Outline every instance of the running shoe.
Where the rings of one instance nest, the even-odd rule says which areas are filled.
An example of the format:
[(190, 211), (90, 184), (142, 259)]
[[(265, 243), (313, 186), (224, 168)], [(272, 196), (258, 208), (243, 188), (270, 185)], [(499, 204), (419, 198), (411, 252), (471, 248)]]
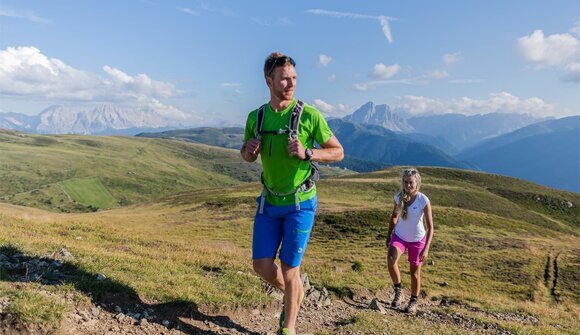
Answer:
[(297, 335), (286, 328), (281, 328), (277, 333), (277, 335)]

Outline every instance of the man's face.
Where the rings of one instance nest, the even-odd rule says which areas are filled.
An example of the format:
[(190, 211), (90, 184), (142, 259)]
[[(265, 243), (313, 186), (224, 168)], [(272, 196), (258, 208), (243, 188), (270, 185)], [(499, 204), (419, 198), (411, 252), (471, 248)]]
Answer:
[(272, 72), (270, 76), (266, 78), (267, 84), (272, 94), (281, 100), (293, 100), (295, 88), (296, 86), (297, 74), (294, 66), (287, 64), (288, 65), (276, 67)]

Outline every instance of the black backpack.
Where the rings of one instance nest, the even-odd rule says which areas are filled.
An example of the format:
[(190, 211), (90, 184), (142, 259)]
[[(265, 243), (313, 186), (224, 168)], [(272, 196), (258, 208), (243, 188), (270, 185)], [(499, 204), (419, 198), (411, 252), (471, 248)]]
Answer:
[[(257, 115), (256, 138), (260, 139), (262, 134), (282, 135), (286, 135), (290, 138), (298, 140), (299, 128), (300, 119), (304, 108), (304, 103), (300, 100), (298, 100), (292, 110), (289, 124), (286, 129), (281, 129), (270, 131), (265, 131), (261, 129), (264, 122), (266, 104), (262, 105), (258, 110)], [(271, 190), (265, 183), (262, 174), (261, 179), (264, 189), (261, 198), (259, 212), (263, 214), (263, 209), (267, 191), (276, 196), (285, 196), (293, 194), (295, 195), (296, 210), (300, 210), (299, 201), (299, 192), (309, 192), (315, 185), (315, 184), (320, 178), (318, 163), (310, 160), (311, 172), (308, 178), (294, 191), (286, 193), (279, 193)], [(269, 153), (271, 156), (272, 144), (270, 140)]]

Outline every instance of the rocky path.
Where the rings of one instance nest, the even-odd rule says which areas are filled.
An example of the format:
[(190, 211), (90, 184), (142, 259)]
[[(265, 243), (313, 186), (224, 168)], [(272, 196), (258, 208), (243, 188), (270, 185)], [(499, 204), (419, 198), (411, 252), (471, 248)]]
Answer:
[[(270, 307), (260, 309), (212, 312), (197, 308), (185, 303), (148, 304), (136, 298), (118, 295), (112, 295), (97, 302), (80, 299), (73, 293), (67, 293), (65, 297), (58, 297), (71, 306), (75, 306), (65, 316), (58, 330), (52, 331), (37, 327), (27, 327), (15, 321), (8, 308), (11, 302), (5, 297), (0, 297), (0, 334), (38, 334), (55, 333), (59, 335), (118, 334), (170, 335), (193, 334), (276, 334), (282, 298), (281, 294), (267, 285), (263, 285), (264, 291), (274, 299)], [(488, 323), (457, 313), (451, 314), (442, 312), (437, 306), (452, 306), (483, 316), (487, 319), (515, 321), (522, 323), (538, 324), (539, 320), (529, 316), (514, 315), (482, 311), (461, 302), (444, 298), (437, 302), (432, 302), (428, 299), (422, 299), (419, 312), (415, 315), (404, 314), (401, 310), (388, 307), (390, 297), (387, 292), (374, 293), (361, 291), (348, 298), (338, 299), (330, 296), (326, 289), (311, 286), (305, 274), (303, 280), (307, 292), (298, 320), (300, 334), (312, 334), (322, 331), (332, 332), (350, 323), (353, 316), (365, 312), (383, 314), (385, 318), (394, 317), (418, 318), (430, 323), (454, 325), (466, 331), (489, 334), (512, 334), (495, 323)], [(65, 249), (43, 258), (30, 258), (17, 253), (0, 253), (0, 265), (9, 272), (8, 279), (16, 285), (24, 285), (31, 281), (45, 285), (54, 285), (67, 280), (67, 272), (61, 260), (72, 257)], [(96, 280), (107, 281), (104, 276), (98, 274)], [(38, 291), (42, 291), (43, 286), (39, 285)], [(49, 295), (53, 294), (48, 292), (40, 292)]]

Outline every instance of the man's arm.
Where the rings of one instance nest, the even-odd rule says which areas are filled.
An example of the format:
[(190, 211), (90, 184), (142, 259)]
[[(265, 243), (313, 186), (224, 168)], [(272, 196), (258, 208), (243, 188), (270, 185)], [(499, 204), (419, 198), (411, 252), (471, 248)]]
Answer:
[[(325, 163), (331, 163), (341, 161), (344, 157), (344, 152), (342, 146), (336, 137), (333, 134), (330, 139), (324, 143), (320, 145), (323, 147), (319, 149), (312, 149), (313, 154), (311, 159), (318, 162)], [(302, 144), (298, 139), (294, 141), (290, 141), (288, 147), (289, 154), (292, 156), (296, 156), (303, 160), (306, 158), (305, 149)]]

